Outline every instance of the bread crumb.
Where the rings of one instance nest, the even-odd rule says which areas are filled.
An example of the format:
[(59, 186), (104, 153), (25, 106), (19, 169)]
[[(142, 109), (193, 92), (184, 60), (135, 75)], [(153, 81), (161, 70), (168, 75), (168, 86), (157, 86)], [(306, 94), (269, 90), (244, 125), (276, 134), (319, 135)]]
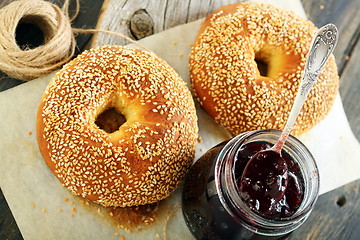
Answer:
[(113, 212), (110, 212), (109, 215), (112, 216), (113, 216)]
[(194, 43), (190, 43), (189, 46), (192, 47), (194, 46)]
[(114, 232), (114, 234), (116, 237), (119, 233), (118, 232)]
[(202, 140), (201, 136), (198, 136), (198, 142), (201, 143), (202, 141)]
[(31, 203), (31, 207), (35, 208), (37, 206), (33, 203)]
[(72, 210), (74, 212), (78, 211), (75, 209), (77, 208), (72, 207), (71, 211)]
[(101, 211), (100, 207), (99, 209), (98, 207), (97, 212), (100, 213)]
[(72, 201), (70, 201), (69, 204), (72, 205), (75, 203)]
[(124, 240), (125, 240), (125, 238), (122, 234), (121, 239)]
[(160, 236), (157, 232), (156, 234), (156, 237), (159, 238), (160, 238)]
[(320, 9), (324, 9), (325, 6), (322, 4), (320, 5), (319, 6)]
[(177, 45), (177, 41), (173, 41), (172, 43), (173, 45)]
[(42, 212), (45, 213), (46, 212), (46, 208), (42, 208)]
[(347, 55), (345, 57), (346, 62), (347, 61), (351, 58)]
[(199, 151), (202, 152), (204, 151), (203, 148), (200, 148)]
[(65, 202), (69, 201), (69, 199), (67, 198), (65, 198), (64, 201)]
[(182, 53), (180, 53), (179, 56), (182, 57), (185, 55)]
[(30, 130), (28, 133), (29, 136), (33, 134), (32, 133)]
[(62, 209), (60, 208), (56, 211), (61, 212), (62, 212)]
[(87, 201), (85, 201), (85, 204), (88, 206), (91, 204)]
[(74, 217), (74, 214), (70, 214), (70, 217)]

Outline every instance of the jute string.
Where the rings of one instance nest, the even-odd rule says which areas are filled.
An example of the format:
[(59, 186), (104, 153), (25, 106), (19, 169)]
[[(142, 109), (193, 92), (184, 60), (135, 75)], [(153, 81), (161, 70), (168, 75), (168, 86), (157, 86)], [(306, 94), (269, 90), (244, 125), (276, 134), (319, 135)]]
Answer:
[[(76, 43), (74, 33), (92, 33), (101, 32), (111, 34), (122, 37), (135, 44), (147, 50), (146, 48), (130, 38), (120, 33), (97, 29), (79, 29), (71, 27), (71, 23), (76, 17), (79, 12), (80, 6), (79, 0), (76, 0), (76, 7), (75, 14), (70, 17), (68, 12), (69, 6), (69, 0), (65, 0), (61, 8), (49, 2), (41, 0), (19, 0), (9, 4), (0, 10), (0, 70), (14, 78), (28, 81), (48, 74), (58, 69), (72, 58), (75, 51)], [(16, 41), (16, 29), (20, 22), (33, 24), (39, 27), (44, 33), (44, 44), (32, 49), (28, 48), (22, 50)]]

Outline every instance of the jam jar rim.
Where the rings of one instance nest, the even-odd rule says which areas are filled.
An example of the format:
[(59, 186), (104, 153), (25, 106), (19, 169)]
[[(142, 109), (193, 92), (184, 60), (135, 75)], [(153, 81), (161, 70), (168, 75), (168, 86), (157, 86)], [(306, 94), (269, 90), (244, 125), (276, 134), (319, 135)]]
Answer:
[[(298, 139), (291, 135), (285, 143), (284, 147), (288, 145), (291, 142), (295, 142), (306, 154), (311, 167), (313, 168), (315, 181), (313, 182), (310, 190), (307, 190), (307, 181), (311, 180), (309, 177), (303, 176), (305, 183), (304, 198), (298, 210), (291, 216), (277, 220), (269, 219), (255, 213), (248, 208), (244, 202), (242, 202), (235, 186), (235, 180), (232, 166), (229, 166), (229, 162), (241, 145), (250, 139), (260, 135), (264, 135), (275, 134), (280, 137), (281, 131), (274, 129), (265, 129), (263, 130), (257, 130), (243, 133), (235, 137), (228, 142), (218, 154), (215, 169), (215, 183), (219, 198), (226, 211), (246, 227), (251, 230), (266, 235), (277, 236), (275, 235), (285, 234), (294, 230), (304, 222), (310, 214), (319, 194), (319, 188), (320, 184), (319, 177), (319, 171), (315, 160), (309, 149)], [(231, 167), (230, 174), (224, 174), (224, 169), (227, 167)], [(231, 194), (228, 189), (224, 189), (224, 185), (230, 187)], [(300, 169), (302, 174), (305, 171)]]

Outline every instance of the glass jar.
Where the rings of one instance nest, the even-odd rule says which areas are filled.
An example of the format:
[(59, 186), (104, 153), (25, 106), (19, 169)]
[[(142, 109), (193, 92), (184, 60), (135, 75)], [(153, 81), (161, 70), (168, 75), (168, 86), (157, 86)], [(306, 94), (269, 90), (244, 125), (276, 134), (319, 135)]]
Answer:
[(304, 144), (294, 137), (290, 135), (283, 148), (283, 151), (290, 156), (295, 165), (297, 166), (301, 175), (303, 184), (303, 196), (300, 205), (294, 214), (288, 217), (277, 219), (270, 219), (253, 212), (242, 200), (239, 194), (234, 170), (235, 166), (235, 156), (240, 148), (247, 144), (257, 142), (265, 142), (274, 145), (280, 136), (281, 132), (277, 130), (260, 130), (258, 131), (246, 132), (214, 147), (208, 151), (194, 164), (185, 178), (182, 196), (182, 207), (185, 220), (192, 234), (198, 239), (242, 239), (247, 240), (264, 239), (285, 239), (306, 220), (310, 213), (318, 196), (319, 188), (319, 176), (317, 167), (314, 158)]

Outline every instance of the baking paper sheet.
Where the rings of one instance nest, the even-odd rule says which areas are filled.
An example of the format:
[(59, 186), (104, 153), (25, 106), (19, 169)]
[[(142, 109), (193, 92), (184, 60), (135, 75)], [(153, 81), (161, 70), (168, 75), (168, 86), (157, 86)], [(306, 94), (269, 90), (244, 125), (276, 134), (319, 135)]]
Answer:
[[(154, 222), (144, 227), (142, 231), (129, 232), (121, 228), (110, 214), (110, 210), (93, 203), (86, 202), (81, 198), (73, 195), (65, 188), (59, 182), (46, 166), (38, 150), (35, 133), (35, 122), (38, 105), (42, 94), (53, 74), (46, 77), (37, 79), (6, 91), (0, 94), (0, 117), (1, 121), (0, 132), (0, 185), (18, 225), (25, 239), (119, 239), (123, 236), (127, 239), (180, 239), (193, 239), (183, 219), (180, 207), (180, 201), (181, 189), (174, 192), (170, 197), (159, 204), (158, 211), (154, 218)], [(340, 96), (337, 96), (336, 102), (327, 118), (301, 138), (310, 149), (315, 157), (320, 170), (321, 188), (321, 193), (329, 191), (360, 177), (360, 144), (352, 134), (343, 109)], [(142, 40), (139, 42), (168, 62), (181, 75), (185, 81), (189, 82), (189, 77), (187, 65), (190, 45), (194, 40), (201, 21), (197, 21), (168, 30)], [(204, 153), (209, 148), (230, 137), (226, 131), (214, 123), (208, 115), (198, 108), (200, 135), (203, 141), (198, 145), (196, 159)], [(303, 10), (299, 1), (291, 1), (292, 6), (285, 0), (274, 1), (274, 3), (294, 10), (303, 15)]]

